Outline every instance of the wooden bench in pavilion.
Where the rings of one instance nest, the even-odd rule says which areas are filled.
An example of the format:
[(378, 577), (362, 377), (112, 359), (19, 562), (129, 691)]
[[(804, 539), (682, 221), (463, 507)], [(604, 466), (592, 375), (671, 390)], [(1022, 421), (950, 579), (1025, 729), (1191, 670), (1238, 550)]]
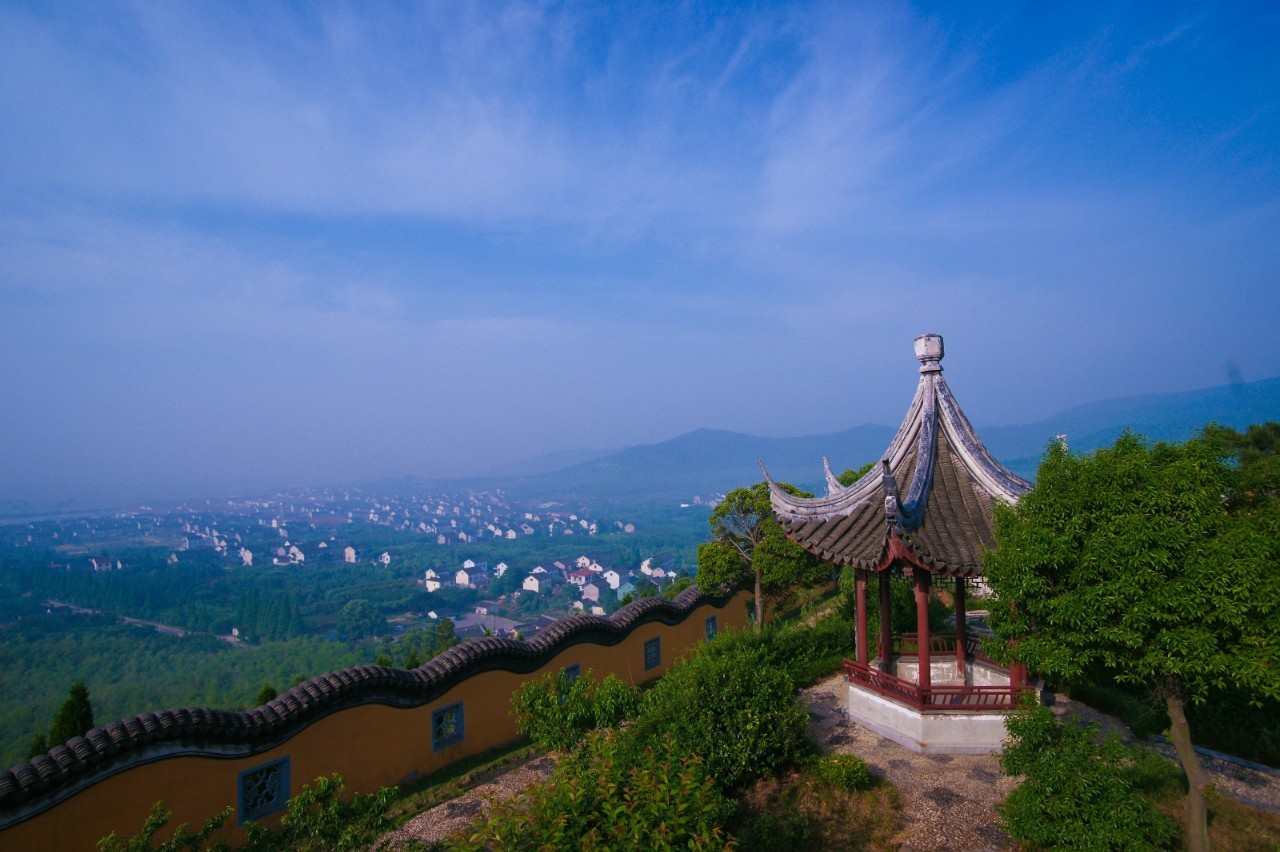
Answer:
[[(829, 494), (813, 498), (792, 497), (768, 478), (773, 509), (786, 535), (819, 558), (856, 570), (857, 619), (856, 659), (844, 661), (850, 687), (849, 713), (858, 721), (912, 749), (981, 753), (999, 748), (1004, 735), (1002, 713), (1015, 703), (1026, 682), (1022, 666), (1005, 669), (987, 659), (967, 629), (966, 606), (969, 586), (982, 578), (982, 552), (993, 546), (993, 508), (996, 502), (1015, 503), (1032, 485), (1009, 471), (991, 456), (964, 415), (942, 375), (943, 339), (930, 333), (915, 339), (915, 354), (921, 365), (918, 389), (901, 426), (879, 464), (850, 486), (841, 485), (824, 458)], [(890, 581), (896, 571), (913, 579), (918, 632), (894, 637), (891, 632)], [(930, 635), (928, 604), (935, 582), (949, 586), (956, 606), (954, 634)], [(878, 577), (879, 617), (878, 657), (871, 659), (867, 623), (867, 586), (872, 573)]]

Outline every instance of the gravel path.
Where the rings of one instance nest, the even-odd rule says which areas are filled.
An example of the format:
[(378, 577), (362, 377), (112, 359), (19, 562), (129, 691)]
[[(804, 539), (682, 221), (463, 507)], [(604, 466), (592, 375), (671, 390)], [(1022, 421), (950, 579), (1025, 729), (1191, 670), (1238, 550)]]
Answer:
[[(961, 755), (917, 754), (850, 721), (846, 716), (847, 682), (839, 674), (803, 691), (800, 698), (809, 708), (809, 735), (827, 753), (850, 753), (863, 757), (872, 771), (894, 784), (899, 790), (905, 826), (894, 842), (907, 852), (940, 852), (1011, 849), (1015, 845), (999, 825), (995, 808), (1018, 782), (1001, 774), (997, 759), (991, 755)], [(504, 801), (552, 772), (553, 757), (541, 756), (490, 776), (458, 798), (429, 809), (382, 838), (382, 848), (394, 849), (412, 840), (430, 845), (465, 827), (484, 812), (489, 797)], [(1201, 764), (1219, 790), (1245, 801), (1280, 808), (1280, 776), (1214, 758), (1202, 757)], [(1084, 722), (1098, 723), (1104, 731), (1117, 731), (1131, 740), (1130, 732), (1117, 719), (1060, 695), (1053, 708), (1058, 716), (1074, 715)], [(1173, 761), (1172, 745), (1146, 744)]]
[(999, 826), (994, 808), (1016, 784), (1016, 780), (1003, 776), (993, 755), (919, 755), (850, 721), (845, 714), (848, 684), (840, 674), (803, 691), (800, 699), (809, 705), (810, 735), (824, 752), (857, 754), (873, 772), (894, 784), (899, 790), (905, 827), (895, 840), (903, 850), (999, 850), (1013, 847), (1012, 841)]
[[(906, 827), (898, 838), (904, 850), (996, 850), (1013, 848), (1013, 842), (999, 826), (995, 808), (1018, 782), (1001, 774), (996, 757), (983, 755), (919, 755), (852, 722), (846, 716), (847, 684), (839, 674), (802, 692), (801, 699), (810, 706), (810, 734), (824, 751), (858, 754), (876, 772), (899, 788)], [(1280, 807), (1280, 776), (1202, 755), (1201, 765), (1217, 790), (1252, 804)], [(1116, 731), (1132, 742), (1132, 734), (1118, 719), (1060, 695), (1052, 708), (1059, 717), (1074, 715), (1084, 722), (1097, 723), (1103, 731)], [(1162, 743), (1143, 743), (1174, 762), (1173, 746)]]
[(549, 776), (554, 764), (553, 758), (543, 755), (494, 773), (459, 797), (422, 812), (397, 829), (380, 838), (377, 849), (394, 850), (414, 841), (425, 843), (428, 847), (465, 828), (487, 810), (487, 799), (506, 801), (532, 784)]

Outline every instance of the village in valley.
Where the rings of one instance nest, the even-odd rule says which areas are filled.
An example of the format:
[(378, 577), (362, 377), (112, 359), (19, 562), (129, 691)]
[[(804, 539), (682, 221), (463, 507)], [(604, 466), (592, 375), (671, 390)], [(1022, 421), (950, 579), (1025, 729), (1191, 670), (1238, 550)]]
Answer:
[[(17, 558), (49, 555), (32, 566), (40, 575), (56, 575), (53, 588), (77, 589), (80, 595), (37, 595), (48, 613), (81, 609), (154, 624), (170, 633), (210, 633), (237, 645), (263, 632), (237, 621), (242, 609), (216, 613), (199, 612), (199, 602), (166, 609), (147, 597), (147, 607), (106, 606), (94, 590), (129, 583), (132, 575), (169, 576), (177, 583), (193, 572), (277, 576), (284, 587), (344, 585), (349, 597), (361, 597), (364, 585), (373, 584), (382, 625), (370, 634), (391, 637), (450, 619), (460, 638), (490, 634), (528, 637), (558, 617), (578, 613), (607, 615), (632, 598), (656, 594), (696, 572), (690, 546), (678, 555), (661, 546), (672, 538), (648, 536), (636, 513), (616, 509), (610, 514), (552, 501), (522, 504), (500, 490), (392, 495), (356, 488), (319, 488), (262, 496), (193, 501), (88, 516), (0, 519), (0, 546)], [(337, 601), (298, 607), (292, 600), (281, 609), (306, 609), (289, 635), (308, 633), (341, 639)], [(671, 509), (691, 543), (705, 530), (705, 510), (716, 502), (697, 496)]]

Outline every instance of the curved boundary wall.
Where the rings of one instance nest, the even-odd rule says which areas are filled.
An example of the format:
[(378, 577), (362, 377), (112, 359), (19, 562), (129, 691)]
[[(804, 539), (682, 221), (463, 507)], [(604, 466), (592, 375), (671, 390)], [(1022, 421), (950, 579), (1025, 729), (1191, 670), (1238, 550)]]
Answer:
[(123, 839), (137, 833), (154, 803), (163, 800), (174, 813), (170, 827), (185, 823), (195, 827), (230, 804), (237, 812), (221, 835), (236, 843), (244, 841), (241, 820), (279, 816), (289, 796), (319, 777), (339, 772), (352, 793), (408, 782), (518, 737), (509, 708), (511, 695), (525, 681), (565, 668), (600, 678), (611, 673), (634, 685), (652, 680), (717, 631), (746, 626), (749, 592), (721, 590), (709, 595), (692, 586), (670, 601), (650, 597), (631, 603), (610, 617), (574, 616), (560, 620), (528, 642), (491, 637), (467, 641), (414, 670), (362, 665), (317, 677), (249, 712), (182, 709), (143, 714), (95, 729), (0, 775), (0, 848), (7, 850), (95, 849), (98, 839), (114, 832)]

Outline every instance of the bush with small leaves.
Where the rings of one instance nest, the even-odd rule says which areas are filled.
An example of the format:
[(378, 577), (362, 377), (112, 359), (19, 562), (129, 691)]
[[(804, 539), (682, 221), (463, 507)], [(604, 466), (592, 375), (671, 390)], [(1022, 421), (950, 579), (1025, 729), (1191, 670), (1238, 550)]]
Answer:
[(1009, 736), (1000, 762), (1006, 775), (1024, 775), (1026, 780), (1011, 792), (1000, 807), (1001, 818), (1012, 837), (1047, 848), (1082, 848), (1102, 850), (1170, 848), (1177, 844), (1178, 825), (1137, 794), (1125, 771), (1134, 763), (1134, 752), (1113, 735), (1098, 741), (1096, 725), (1063, 724), (1045, 707), (1030, 704), (1009, 715), (1005, 723)]
[(573, 849), (587, 850), (644, 849), (729, 849), (734, 847), (724, 828), (735, 807), (710, 778), (700, 757), (681, 756), (669, 737), (627, 759), (619, 759), (619, 732), (597, 731), (586, 735), (579, 752), (561, 759), (551, 777), (505, 802), (493, 803), (488, 815), (471, 836), (449, 839), (444, 848), (466, 852), (495, 849), (508, 850)]
[(820, 757), (816, 762), (814, 768), (817, 775), (823, 782), (837, 788), (850, 792), (867, 788), (871, 786), (873, 779), (864, 761), (855, 755), (847, 754), (832, 754)]
[(635, 716), (639, 706), (638, 691), (612, 674), (601, 681), (593, 680), (590, 669), (582, 677), (572, 678), (563, 670), (522, 684), (512, 698), (512, 712), (516, 719), (517, 730), (542, 746), (555, 750), (567, 749), (580, 742), (588, 731), (598, 728), (612, 728)]
[[(277, 852), (282, 849), (297, 852), (331, 852), (366, 849), (393, 825), (386, 812), (397, 794), (397, 788), (384, 788), (373, 794), (356, 794), (350, 803), (343, 802), (345, 783), (340, 775), (318, 778), (290, 799), (277, 828), (251, 822), (244, 825), (247, 842), (241, 849), (251, 852)], [(154, 847), (154, 836), (169, 823), (172, 813), (162, 801), (153, 807), (140, 832), (127, 840), (121, 840), (114, 834), (100, 840), (97, 847), (102, 852), (178, 852), (182, 850), (221, 852), (230, 848), (225, 840), (207, 846), (209, 840), (227, 821), (234, 811), (230, 808), (203, 823), (198, 833), (187, 832), (186, 824), (180, 825), (170, 839)]]
[(205, 845), (216, 831), (223, 826), (234, 812), (228, 808), (203, 823), (199, 831), (195, 833), (188, 833), (186, 823), (179, 825), (171, 837), (157, 846), (153, 845), (155, 835), (167, 825), (172, 816), (172, 811), (161, 801), (154, 804), (139, 833), (125, 840), (120, 839), (114, 832), (97, 843), (98, 852), (179, 852), (183, 850), (209, 850), (213, 852), (223, 852), (230, 848), (225, 839), (210, 846)]
[(806, 735), (808, 716), (796, 699), (796, 681), (785, 669), (769, 660), (765, 643), (755, 640), (736, 641), (712, 652), (719, 638), (703, 651), (676, 663), (645, 697), (632, 733), (641, 744), (652, 745), (667, 734), (684, 754), (697, 755), (705, 759), (707, 771), (727, 790), (795, 762), (809, 747)]
[(244, 825), (248, 840), (245, 849), (256, 852), (286, 849), (302, 852), (332, 852), (364, 849), (393, 825), (386, 811), (397, 794), (397, 788), (383, 788), (373, 794), (356, 794), (350, 803), (344, 802), (345, 782), (337, 773), (327, 777), (320, 777), (291, 798), (278, 828), (273, 829), (254, 823)]

